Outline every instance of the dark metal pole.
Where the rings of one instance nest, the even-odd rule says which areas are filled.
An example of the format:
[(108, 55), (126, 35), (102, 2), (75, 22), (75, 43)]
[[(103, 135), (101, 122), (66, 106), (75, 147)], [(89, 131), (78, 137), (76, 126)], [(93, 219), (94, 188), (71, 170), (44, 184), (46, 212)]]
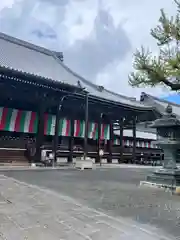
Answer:
[(57, 161), (57, 151), (59, 140), (59, 128), (60, 114), (62, 106), (62, 102), (63, 102), (65, 96), (63, 97), (62, 97), (58, 105), (57, 110), (56, 116), (55, 127), (55, 133), (53, 145), (53, 162), (52, 164), (54, 168), (54, 165)]
[[(63, 102), (65, 99), (65, 98), (73, 96), (75, 93), (73, 94), (68, 94), (63, 96), (60, 100), (57, 110), (55, 125), (55, 133), (53, 145), (53, 152), (54, 156), (53, 157), (53, 161), (52, 165), (54, 166), (54, 164), (57, 160), (57, 152), (59, 136), (59, 127), (60, 115), (62, 107)], [(88, 112), (88, 109), (87, 110)], [(88, 119), (88, 116), (87, 117)]]
[(86, 160), (87, 154), (88, 148), (87, 150), (88, 146), (88, 126), (89, 110), (89, 98), (88, 93), (86, 93), (85, 100), (85, 129), (84, 144), (84, 160)]
[(35, 146), (32, 146), (36, 149), (35, 154), (34, 156), (33, 154), (33, 161), (35, 162), (39, 162), (41, 159), (41, 152), (44, 139), (44, 119), (45, 105), (44, 107), (41, 103), (38, 113), (38, 128)]
[(101, 167), (102, 163), (102, 156), (100, 155), (101, 145), (101, 137), (100, 139), (101, 131), (101, 127), (103, 114), (102, 112), (100, 116), (100, 120), (99, 123), (100, 123), (98, 127), (99, 128), (98, 131), (99, 129), (98, 136), (98, 154), (100, 165)]
[(109, 150), (108, 163), (112, 163), (112, 155), (113, 157), (112, 152), (112, 146), (114, 138), (113, 126), (112, 122), (113, 121), (109, 119), (110, 133), (109, 146)]
[(70, 122), (71, 126), (71, 132), (69, 140), (69, 150), (68, 163), (72, 163), (73, 161), (73, 152), (74, 138), (74, 115), (71, 119), (71, 124)]

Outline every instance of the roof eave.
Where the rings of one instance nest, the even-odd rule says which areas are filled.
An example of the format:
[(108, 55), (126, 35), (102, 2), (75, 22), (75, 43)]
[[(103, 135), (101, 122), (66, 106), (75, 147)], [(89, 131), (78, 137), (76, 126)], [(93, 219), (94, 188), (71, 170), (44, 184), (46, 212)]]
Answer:
[[(0, 65), (0, 74), (9, 75), (14, 75), (12, 76), (16, 78), (16, 77), (21, 79), (26, 78), (25, 81), (27, 84), (27, 79), (26, 81), (27, 77), (31, 83), (33, 78), (34, 80), (34, 85), (40, 86), (42, 87), (43, 85), (48, 86), (54, 88), (59, 87), (57, 88), (62, 88), (62, 86), (67, 87), (73, 89), (84, 90), (79, 86), (71, 85), (66, 83), (55, 81), (52, 79), (46, 78), (36, 75), (25, 72), (24, 72), (3, 66)], [(130, 109), (144, 112), (147, 111), (153, 111), (153, 108), (148, 106), (139, 106), (131, 105), (123, 103), (110, 100), (103, 98), (101, 98), (94, 96), (90, 94), (90, 97), (101, 102), (105, 102), (111, 104), (121, 106)]]
[[(61, 82), (62, 81), (56, 81), (52, 79), (43, 77), (29, 73), (21, 71), (11, 68), (10, 68), (3, 66), (0, 65), (0, 74), (2, 74), (6, 76), (13, 75), (12, 77), (21, 79), (23, 82), (23, 79), (25, 80), (24, 82), (27, 83), (26, 79), (30, 80), (28, 81), (32, 83), (33, 81), (34, 85), (43, 87), (43, 85), (46, 86), (54, 88), (59, 87), (57, 88), (62, 88), (62, 86), (74, 89), (79, 89), (79, 90), (83, 89), (79, 87), (77, 83), (77, 86), (73, 85), (73, 86), (69, 84)], [(33, 79), (34, 81), (31, 80)]]
[(117, 105), (128, 108), (129, 109), (143, 111), (143, 112), (147, 111), (151, 111), (156, 110), (152, 107), (146, 106), (138, 106), (140, 107), (136, 106), (127, 104), (119, 102), (113, 101), (111, 99), (111, 101), (104, 98), (100, 98), (90, 94), (91, 98), (96, 99), (96, 100), (105, 102), (116, 105), (117, 107)]

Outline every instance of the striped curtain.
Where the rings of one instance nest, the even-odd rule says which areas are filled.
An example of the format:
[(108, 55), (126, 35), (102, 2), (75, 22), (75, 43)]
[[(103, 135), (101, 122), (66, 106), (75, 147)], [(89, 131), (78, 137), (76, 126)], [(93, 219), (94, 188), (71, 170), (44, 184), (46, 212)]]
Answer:
[[(10, 108), (0, 107), (0, 131), (20, 132), (27, 133), (37, 133), (38, 121), (38, 116), (36, 112), (31, 111), (27, 111), (15, 109)], [(44, 116), (44, 134), (53, 136), (55, 133), (55, 129), (56, 115), (46, 114)], [(59, 136), (71, 136), (71, 121), (65, 118), (60, 119), (59, 128)], [(78, 137), (83, 138), (85, 135), (85, 121), (75, 120), (74, 123), (74, 137)], [(98, 139), (98, 124), (93, 122), (88, 122), (88, 138), (96, 140)], [(110, 140), (110, 125), (103, 123), (101, 125), (100, 138), (102, 140)], [(137, 140), (137, 147), (148, 148), (159, 148), (153, 144), (149, 141), (141, 141)], [(124, 140), (124, 145), (128, 146), (132, 146), (132, 141), (127, 139), (128, 140)], [(119, 139), (114, 140), (114, 145), (120, 145)]]

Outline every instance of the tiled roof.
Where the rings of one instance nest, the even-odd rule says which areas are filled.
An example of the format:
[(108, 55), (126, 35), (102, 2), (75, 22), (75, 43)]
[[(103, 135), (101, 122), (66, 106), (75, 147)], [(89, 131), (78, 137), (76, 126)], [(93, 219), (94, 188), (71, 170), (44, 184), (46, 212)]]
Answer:
[(156, 97), (150, 95), (143, 92), (141, 95), (142, 102), (143, 102), (148, 105), (151, 106), (152, 106), (157, 109), (157, 110), (160, 114), (164, 114), (165, 112), (166, 107), (170, 104), (172, 107), (173, 112), (179, 119), (180, 117), (180, 105), (178, 104), (173, 103), (166, 100), (160, 99)]
[(98, 86), (80, 76), (67, 67), (59, 58), (59, 53), (54, 52), (49, 50), (32, 44), (12, 37), (2, 33), (0, 33), (0, 66), (4, 68), (11, 69), (34, 76), (39, 77), (53, 81), (62, 83), (67, 84), (73, 86), (79, 86), (86, 89), (90, 94), (90, 95), (99, 99), (118, 103), (135, 109), (146, 110), (151, 110), (153, 107), (146, 105), (141, 102), (136, 100), (110, 91), (104, 88), (105, 87)]
[(64, 83), (72, 85), (77, 86), (77, 80), (70, 74), (59, 64), (60, 60), (58, 58), (54, 57), (54, 53), (48, 50), (20, 40), (11, 37), (0, 33), (0, 65), (3, 67), (13, 69), (25, 73), (44, 78), (49, 79), (56, 81), (60, 81)]

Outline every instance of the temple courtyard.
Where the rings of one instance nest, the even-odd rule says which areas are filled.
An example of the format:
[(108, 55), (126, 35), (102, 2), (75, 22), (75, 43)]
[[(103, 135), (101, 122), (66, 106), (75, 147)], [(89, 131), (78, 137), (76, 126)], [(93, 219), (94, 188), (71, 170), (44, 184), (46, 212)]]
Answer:
[(147, 175), (153, 168), (124, 167), (120, 168), (99, 168), (95, 170), (87, 170), (81, 171), (73, 169), (50, 170), (8, 171), (0, 171), (0, 239), (65, 239), (122, 239), (126, 240), (133, 239), (161, 240), (174, 239), (180, 239), (180, 196), (174, 195), (170, 192), (166, 192), (163, 190), (143, 186), (139, 188), (139, 182), (146, 179)]

